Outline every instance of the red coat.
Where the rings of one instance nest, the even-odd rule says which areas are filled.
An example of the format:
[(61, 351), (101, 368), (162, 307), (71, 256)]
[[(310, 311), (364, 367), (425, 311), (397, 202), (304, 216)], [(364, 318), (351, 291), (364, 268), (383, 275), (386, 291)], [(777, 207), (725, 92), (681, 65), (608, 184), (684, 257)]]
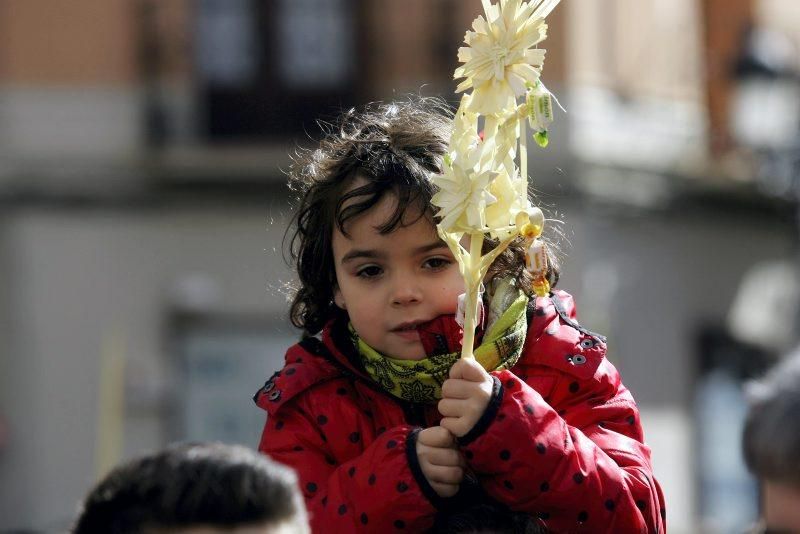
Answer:
[[(555, 298), (538, 298), (529, 319), (529, 329), (522, 356), (513, 369), (491, 373), (496, 379), (495, 395), (487, 412), (461, 447), (469, 467), (488, 496), (512, 509), (539, 517), (551, 532), (607, 532), (612, 533), (665, 532), (664, 499), (652, 472), (649, 448), (644, 444), (637, 406), (613, 365), (605, 357), (605, 339), (584, 329), (575, 320), (575, 307), (570, 295), (558, 290)], [(382, 392), (358, 367), (344, 329), (327, 327), (321, 340), (307, 339), (287, 350), (285, 366), (255, 396), (257, 404), (269, 413), (258, 450), (297, 470), (315, 532), (423, 532), (432, 527), (438, 508), (444, 505), (427, 483), (418, 466), (415, 451), (416, 431), (437, 424), (441, 417), (434, 405), (412, 405)]]

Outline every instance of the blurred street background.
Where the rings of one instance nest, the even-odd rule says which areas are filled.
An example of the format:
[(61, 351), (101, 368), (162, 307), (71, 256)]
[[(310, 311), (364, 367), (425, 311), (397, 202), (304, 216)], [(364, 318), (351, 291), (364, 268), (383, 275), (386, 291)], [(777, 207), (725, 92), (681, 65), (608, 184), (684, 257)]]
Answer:
[[(118, 462), (177, 440), (221, 440), (256, 447), (265, 416), (249, 398), (281, 364), (284, 350), (298, 335), (286, 320), (291, 273), (284, 263), (282, 240), (293, 206), (285, 175), (293, 151), (318, 139), (317, 118), (331, 119), (350, 106), (418, 94), (456, 100), (452, 76), (463, 35), (481, 10), (479, 0), (0, 0), (0, 532), (53, 532), (67, 528), (87, 488)], [(559, 242), (564, 272), (559, 286), (575, 295), (582, 324), (609, 337), (609, 356), (641, 407), (646, 439), (666, 495), (670, 533), (739, 533), (757, 517), (757, 488), (744, 469), (738, 446), (745, 401), (740, 386), (800, 340), (798, 205), (800, 190), (800, 3), (795, 0), (564, 0), (551, 16), (543, 80), (568, 112), (557, 111), (547, 150), (530, 150), (531, 181)]]

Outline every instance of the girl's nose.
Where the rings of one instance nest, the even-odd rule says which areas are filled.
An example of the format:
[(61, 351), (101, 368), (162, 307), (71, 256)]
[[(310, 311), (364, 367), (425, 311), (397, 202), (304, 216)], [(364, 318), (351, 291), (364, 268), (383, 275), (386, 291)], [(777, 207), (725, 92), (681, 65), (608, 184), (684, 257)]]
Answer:
[(422, 300), (422, 292), (419, 285), (416, 282), (415, 277), (411, 276), (405, 276), (397, 279), (394, 285), (391, 299), (394, 306), (402, 306), (417, 303)]

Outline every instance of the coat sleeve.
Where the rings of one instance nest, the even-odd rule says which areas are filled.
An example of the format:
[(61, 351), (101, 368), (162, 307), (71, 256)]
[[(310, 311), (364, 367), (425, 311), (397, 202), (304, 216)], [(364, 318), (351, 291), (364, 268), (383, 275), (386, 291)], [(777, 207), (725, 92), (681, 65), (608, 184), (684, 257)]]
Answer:
[(534, 323), (522, 362), (513, 371), (495, 371), (495, 393), (484, 416), (462, 442), (465, 456), (489, 495), (513, 509), (530, 513), (542, 519), (552, 532), (664, 532), (665, 518), (663, 495), (652, 473), (649, 448), (644, 444), (637, 406), (612, 365), (605, 358), (605, 339), (585, 330), (574, 321), (574, 312), (562, 304), (563, 318), (556, 310), (544, 311)]
[[(392, 532), (399, 531), (418, 532), (428, 530), (433, 524), (436, 510), (427, 492), (432, 491), (419, 470), (414, 468), (416, 435), (418, 430), (410, 426), (396, 426), (377, 436), (363, 435), (370, 430), (354, 421), (340, 421), (330, 414), (330, 422), (325, 415), (314, 413), (312, 406), (301, 396), (282, 406), (275, 414), (268, 417), (258, 449), (275, 460), (293, 468), (297, 473), (308, 510), (313, 532)], [(342, 440), (335, 438), (335, 427), (355, 430)], [(344, 445), (334, 442), (345, 441)]]

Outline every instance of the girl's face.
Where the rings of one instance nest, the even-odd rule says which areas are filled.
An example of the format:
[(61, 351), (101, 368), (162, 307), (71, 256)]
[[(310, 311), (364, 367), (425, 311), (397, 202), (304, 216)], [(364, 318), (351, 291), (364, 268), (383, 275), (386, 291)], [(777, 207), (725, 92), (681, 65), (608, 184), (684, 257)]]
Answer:
[(378, 205), (347, 223), (349, 238), (334, 228), (332, 244), (338, 287), (334, 290), (335, 304), (347, 311), (353, 326), (360, 337), (370, 346), (383, 354), (399, 359), (417, 360), (427, 357), (415, 326), (442, 315), (456, 313), (458, 295), (464, 292), (464, 283), (455, 260), (446, 244), (440, 240), (433, 225), (424, 216), (407, 226), (399, 225), (393, 232), (383, 235), (376, 230), (393, 214), (397, 200), (393, 195), (385, 195)]

